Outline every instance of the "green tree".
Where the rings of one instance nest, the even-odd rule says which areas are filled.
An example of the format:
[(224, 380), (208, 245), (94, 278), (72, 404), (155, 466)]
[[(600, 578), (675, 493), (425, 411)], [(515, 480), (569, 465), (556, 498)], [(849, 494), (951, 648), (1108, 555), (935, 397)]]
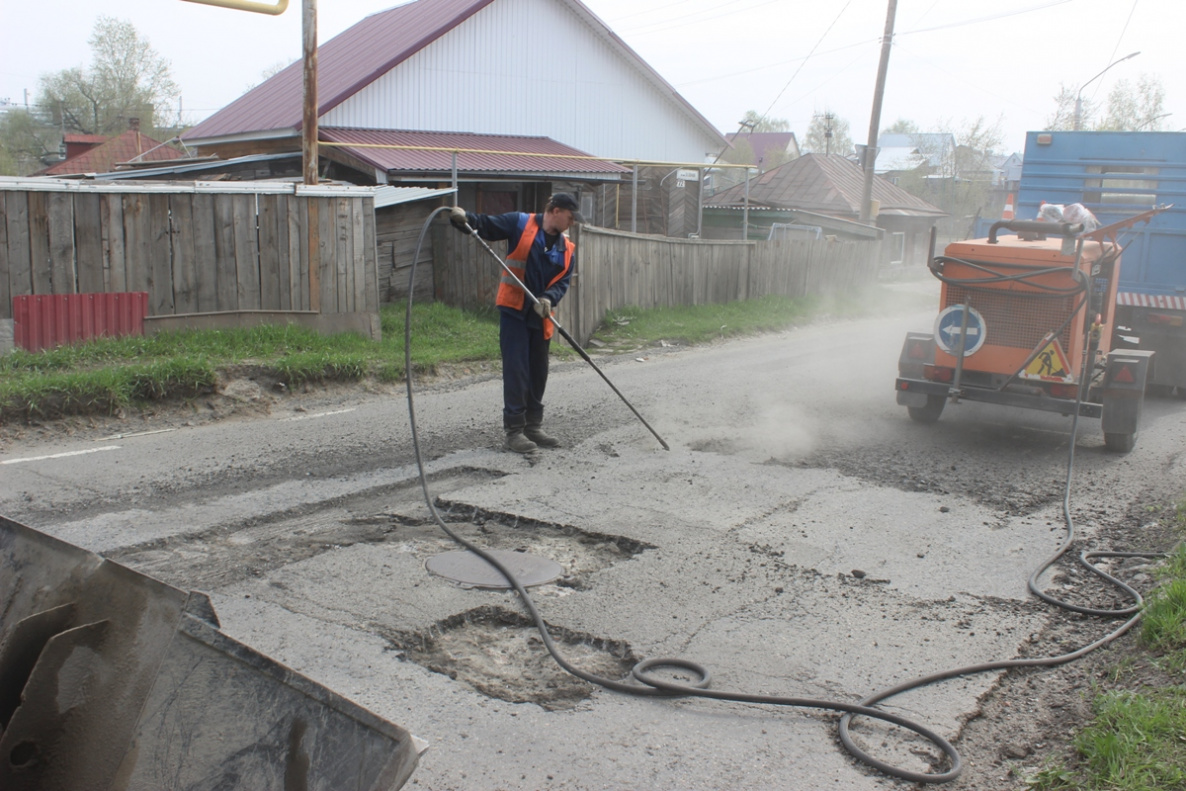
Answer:
[(814, 116), (809, 126), (801, 147), (806, 152), (839, 154), (846, 157), (853, 152), (853, 145), (849, 131), (849, 123), (845, 120), (828, 111)]
[[(744, 164), (757, 166), (763, 173), (793, 159), (792, 155), (784, 149), (778, 150), (767, 148), (764, 162), (759, 163), (753, 146), (748, 137), (749, 133), (790, 132), (790, 123), (786, 119), (762, 117), (754, 110), (748, 110), (739, 125), (742, 129), (732, 139), (730, 147), (725, 149), (720, 157), (721, 161), (732, 164)], [(714, 176), (717, 189), (725, 189), (742, 181), (746, 176), (746, 171), (739, 169), (724, 169)]]
[(739, 125), (753, 132), (759, 133), (766, 132), (783, 132), (790, 131), (790, 123), (785, 119), (768, 117), (759, 115), (756, 110), (747, 110)]
[(1100, 118), (1100, 106), (1072, 88), (1060, 83), (1060, 92), (1054, 98), (1056, 111), (1048, 118), (1046, 128), (1050, 130), (1071, 130), (1075, 128), (1077, 98), (1080, 104), (1079, 117), (1080, 129), (1118, 131), (1158, 130), (1162, 128), (1162, 120), (1168, 115), (1164, 110), (1164, 87), (1159, 77), (1143, 73), (1135, 84), (1126, 79), (1118, 80), (1109, 93)]
[(26, 175), (56, 161), (64, 133), (114, 135), (126, 130), (130, 118), (139, 118), (142, 130), (163, 140), (172, 136), (172, 105), (180, 92), (171, 75), (168, 61), (158, 55), (129, 22), (101, 16), (96, 22), (90, 40), (92, 60), (89, 68), (76, 67), (41, 75), (34, 104), (29, 110), (11, 109), (0, 115), (0, 172), (9, 175)]
[(891, 125), (883, 129), (880, 134), (916, 134), (921, 131), (916, 123), (910, 120), (900, 118)]
[(1117, 80), (1109, 94), (1104, 118), (1094, 128), (1100, 130), (1125, 131), (1159, 131), (1162, 127), (1162, 120), (1169, 114), (1164, 112), (1164, 99), (1165, 91), (1160, 79), (1143, 73), (1134, 86), (1126, 79)]
[(0, 175), (23, 176), (41, 169), (47, 157), (57, 157), (62, 137), (58, 130), (38, 119), (32, 112), (20, 108), (9, 110), (0, 115)]
[(53, 125), (66, 132), (113, 135), (127, 129), (129, 118), (139, 118), (145, 130), (168, 126), (173, 104), (181, 92), (171, 76), (169, 62), (158, 54), (129, 22), (101, 15), (96, 22), (89, 43), (93, 55), (89, 68), (75, 67), (41, 76), (37, 102)]
[[(1076, 92), (1074, 88), (1060, 83), (1059, 92), (1054, 98), (1055, 104), (1055, 112), (1047, 119), (1045, 128), (1052, 131), (1069, 130), (1074, 130), (1076, 97)], [(1088, 99), (1082, 98), (1081, 112), (1083, 118), (1089, 118), (1095, 111), (1094, 105)]]

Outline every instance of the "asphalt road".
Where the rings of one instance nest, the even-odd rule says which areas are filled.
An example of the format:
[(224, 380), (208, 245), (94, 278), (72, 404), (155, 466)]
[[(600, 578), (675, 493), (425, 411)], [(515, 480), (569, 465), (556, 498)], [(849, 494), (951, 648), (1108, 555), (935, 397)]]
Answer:
[[(713, 688), (855, 702), (876, 690), (949, 667), (1059, 649), (1042, 643), (1052, 623), (1067, 620), (1027, 596), (1026, 578), (1064, 537), (1060, 510), (1071, 420), (968, 403), (951, 407), (936, 426), (916, 426), (894, 402), (893, 379), (904, 332), (929, 328), (931, 313), (813, 325), (778, 334), (687, 349), (667, 348), (599, 361), (607, 374), (672, 447), (666, 452), (594, 373), (578, 361), (553, 368), (547, 424), (566, 444), (531, 460), (502, 452), (497, 379), (438, 384), (417, 392), (416, 412), (434, 495), (455, 530), (494, 548), (525, 551), (560, 562), (565, 577), (535, 589), (540, 609), (574, 662), (603, 673), (620, 673), (638, 658), (670, 656), (694, 660), (713, 670)], [(425, 571), (426, 559), (454, 548), (431, 523), (416, 478), (405, 400), (397, 394), (359, 395), (298, 413), (280, 398), (267, 416), (139, 433), (10, 438), (0, 449), (0, 513), (180, 586), (209, 591), (226, 632), (411, 731), (431, 744), (407, 787), (434, 789), (868, 789), (906, 787), (853, 761), (838, 745), (833, 716), (817, 712), (700, 700), (637, 698), (587, 686), (554, 669), (511, 594), (459, 586)], [(1151, 399), (1135, 451), (1123, 457), (1105, 453), (1097, 421), (1081, 421), (1072, 506), (1086, 542), (1139, 528), (1147, 505), (1181, 493), (1186, 442), (1186, 403)], [(886, 705), (956, 740), (999, 679), (990, 673), (908, 693)], [(916, 771), (928, 770), (930, 749), (900, 731), (865, 722), (857, 734), (880, 758)], [(980, 788), (987, 767), (970, 766), (954, 788)], [(1084, 623), (1084, 643), (1108, 629)]]

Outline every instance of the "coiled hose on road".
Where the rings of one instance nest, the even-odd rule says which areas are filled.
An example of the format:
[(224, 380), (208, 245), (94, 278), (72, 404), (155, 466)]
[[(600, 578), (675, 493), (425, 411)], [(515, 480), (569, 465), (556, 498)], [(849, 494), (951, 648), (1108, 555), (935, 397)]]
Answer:
[[(1123, 625), (1106, 636), (1074, 652), (1055, 657), (1007, 660), (962, 667), (924, 676), (878, 692), (855, 704), (842, 701), (748, 693), (709, 689), (710, 671), (699, 663), (679, 658), (654, 658), (641, 661), (632, 668), (632, 682), (592, 674), (570, 664), (559, 651), (530, 594), (514, 574), (493, 555), (452, 531), (437, 511), (429, 490), (418, 438), (411, 364), (411, 331), (415, 270), (424, 240), (435, 217), (451, 207), (440, 207), (428, 215), (418, 239), (410, 273), (405, 329), (405, 373), (407, 389), (407, 403), (414, 453), (425, 501), (434, 521), (449, 537), (496, 568), (513, 587), (536, 626), (548, 652), (562, 669), (577, 677), (610, 690), (638, 696), (696, 697), (735, 702), (840, 711), (839, 735), (846, 749), (856, 758), (890, 776), (920, 783), (942, 783), (954, 780), (962, 771), (962, 759), (954, 747), (944, 738), (922, 724), (875, 707), (877, 703), (907, 691), (952, 678), (1003, 669), (1054, 666), (1069, 662), (1117, 639), (1139, 622), (1142, 599), (1137, 591), (1091, 564), (1092, 559), (1108, 557), (1163, 557), (1162, 553), (1082, 553), (1078, 561), (1095, 574), (1120, 588), (1136, 602), (1133, 606), (1120, 610), (1104, 610), (1082, 607), (1055, 599), (1039, 589), (1037, 579), (1069, 550), (1074, 541), (1074, 523), (1070, 513), (1070, 494), (1078, 417), (1077, 410), (1072, 426), (1062, 510), (1068, 533), (1061, 547), (1035, 570), (1029, 580), (1029, 589), (1048, 603), (1079, 613), (1128, 618)], [(866, 716), (911, 730), (933, 744), (948, 759), (949, 767), (945, 772), (923, 773), (897, 767), (875, 758), (856, 745), (849, 732), (853, 717)], [(688, 685), (655, 676), (653, 672), (659, 669), (687, 671), (698, 680)]]

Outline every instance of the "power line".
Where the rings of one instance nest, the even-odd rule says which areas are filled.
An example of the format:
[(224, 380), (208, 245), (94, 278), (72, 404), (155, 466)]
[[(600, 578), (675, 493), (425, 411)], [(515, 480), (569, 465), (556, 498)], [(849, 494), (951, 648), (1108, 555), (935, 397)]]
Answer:
[[(767, 64), (739, 71), (722, 74), (715, 74), (710, 77), (678, 83), (680, 87), (715, 81), (780, 67), (792, 64), (805, 62), (809, 56), (801, 57)], [(879, 39), (869, 39), (816, 53), (819, 56), (832, 54), (867, 45), (871, 43), (876, 43)]]
[(932, 32), (986, 22), (1030, 13), (1069, 3), (1076, 0), (1053, 0), (1041, 5), (1005, 12), (998, 14), (981, 17), (920, 29), (895, 33), (895, 37)]
[[(1109, 64), (1114, 61), (1117, 52), (1123, 40), (1125, 34), (1138, 4), (1138, 0), (1133, 0), (1133, 4), (1130, 10), (1129, 14), (1117, 40), (1116, 44), (1108, 60)], [(1096, 87), (1092, 94), (1092, 100), (1097, 95), (1102, 83), (1096, 85)]]
[(762, 115), (759, 119), (763, 119), (767, 116), (806, 63), (812, 57), (816, 50), (847, 9), (852, 1), (848, 0), (829, 26), (820, 37), (807, 56), (803, 61), (780, 91), (766, 111)]
[[(907, 31), (895, 32), (895, 40), (901, 36), (923, 33), (976, 24), (1022, 14), (1030, 13), (1074, 1), (1075, 0), (1053, 0), (1042, 5), (1011, 11), (996, 15), (955, 22), (933, 27)], [(781, 61), (723, 74), (718, 73), (708, 77), (678, 83), (679, 87), (689, 86), (721, 80), (767, 70), (794, 63), (805, 63), (809, 56)], [(879, 37), (859, 41), (817, 53), (819, 55), (827, 55), (881, 41)], [(920, 18), (925, 17), (940, 0), (935, 1)]]
[(970, 88), (1032, 113), (1041, 114), (1038, 110), (1017, 101), (1015, 97), (1006, 94), (998, 93), (968, 79), (951, 73), (949, 68), (936, 63), (925, 56), (917, 54), (910, 46), (899, 43), (897, 46), (904, 51), (910, 53), (917, 60), (930, 65), (935, 75), (957, 87)]

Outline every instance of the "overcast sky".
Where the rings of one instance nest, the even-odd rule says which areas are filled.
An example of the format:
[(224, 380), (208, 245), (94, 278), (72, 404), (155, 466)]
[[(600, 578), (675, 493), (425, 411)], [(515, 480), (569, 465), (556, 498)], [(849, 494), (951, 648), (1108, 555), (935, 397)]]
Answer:
[[(1141, 54), (1112, 68), (1084, 88), (1082, 96), (1102, 104), (1118, 79), (1135, 82), (1144, 74), (1160, 78), (1165, 90), (1165, 129), (1186, 129), (1186, 72), (1182, 60), (1186, 0), (899, 0), (880, 127), (901, 119), (913, 120), (921, 129), (962, 128), (979, 117), (1002, 126), (1004, 152), (1023, 149), (1025, 132), (1044, 127), (1061, 84), (1077, 89), (1116, 60), (1138, 50)], [(814, 113), (831, 112), (848, 121), (855, 143), (867, 137), (881, 37), (886, 22), (887, 0), (583, 0), (587, 5), (722, 132), (736, 131), (738, 121), (749, 109), (787, 120), (802, 139)], [(301, 51), (301, 0), (291, 0), (289, 11), (278, 17), (221, 9), (178, 0), (0, 0), (0, 98), (23, 104), (26, 88), (31, 102), (41, 74), (90, 63), (89, 36), (99, 14), (129, 20), (170, 63), (181, 92), (185, 121), (194, 123), (238, 97), (268, 69), (298, 59)], [(365, 16), (401, 3), (384, 0), (319, 0), (319, 39), (324, 42)], [(563, 64), (563, 42), (557, 43), (558, 65)]]

